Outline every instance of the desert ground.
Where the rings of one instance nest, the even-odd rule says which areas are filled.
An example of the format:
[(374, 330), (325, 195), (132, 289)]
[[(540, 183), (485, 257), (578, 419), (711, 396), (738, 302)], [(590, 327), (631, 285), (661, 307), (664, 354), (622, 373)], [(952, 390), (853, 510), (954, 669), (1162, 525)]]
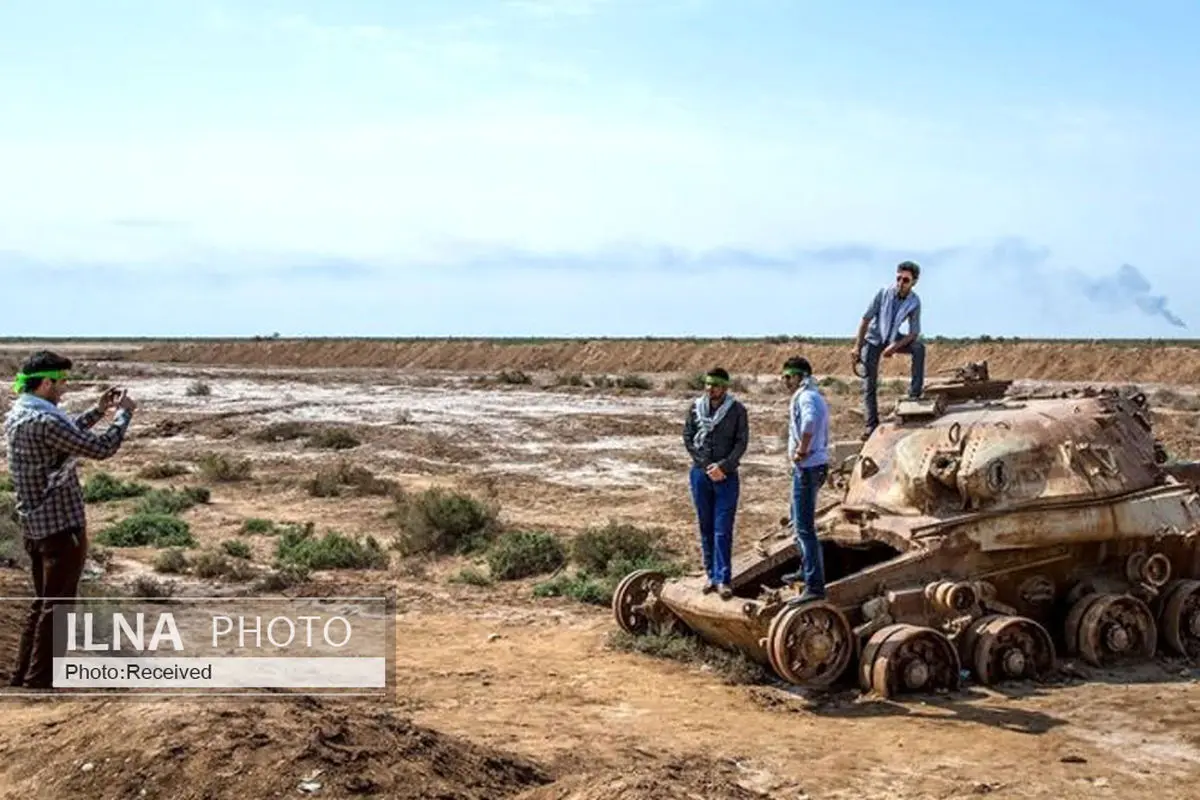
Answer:
[[(843, 693), (801, 693), (723, 652), (694, 646), (644, 653), (621, 638), (605, 600), (622, 561), (603, 558), (616, 541), (644, 548), (642, 555), (687, 571), (700, 563), (680, 432), (698, 371), (723, 363), (751, 414), (751, 445), (744, 463), (735, 553), (787, 515), (786, 394), (776, 376), (784, 357), (799, 352), (812, 359), (834, 411), (835, 437), (856, 438), (860, 430), (859, 396), (844, 343), (599, 341), (550, 343), (289, 341), (8, 343), (0, 349), (0, 363), (10, 376), (22, 355), (44, 345), (77, 359), (77, 378), (64, 406), (80, 410), (111, 383), (125, 387), (140, 404), (126, 443), (112, 460), (86, 463), (81, 476), (94, 490), (87, 510), (93, 546), (84, 592), (396, 594), (396, 694), (392, 705), (354, 700), (131, 700), (0, 696), (0, 798), (178, 798), (341, 797), (586, 799), (595, 798), (1194, 798), (1200, 773), (1200, 666), (1166, 660), (1119, 674), (1100, 673), (1067, 660), (1048, 682), (887, 701)], [(1018, 387), (1140, 384), (1151, 398), (1156, 433), (1175, 458), (1200, 458), (1200, 349), (1185, 344), (992, 342), (930, 343), (929, 374), (986, 358), (994, 378), (1012, 378)], [(195, 543), (187, 547), (111, 544), (123, 521), (145, 514), (149, 499), (167, 505), (158, 514), (184, 521)], [(447, 528), (502, 537), (525, 531), (539, 544), (524, 562), (488, 543), (456, 553)], [(328, 569), (319, 547), (283, 555), (283, 543), (310, 522), (317, 538), (333, 530), (352, 543), (334, 553), (347, 561)], [(9, 597), (31, 590), (12, 532), (0, 556), (0, 589)], [(0, 619), (0, 679), (7, 682), (20, 608), (9, 604)], [(476, 503), (439, 527), (430, 509), (456, 492)], [(902, 389), (908, 361), (887, 364), (881, 409)]]

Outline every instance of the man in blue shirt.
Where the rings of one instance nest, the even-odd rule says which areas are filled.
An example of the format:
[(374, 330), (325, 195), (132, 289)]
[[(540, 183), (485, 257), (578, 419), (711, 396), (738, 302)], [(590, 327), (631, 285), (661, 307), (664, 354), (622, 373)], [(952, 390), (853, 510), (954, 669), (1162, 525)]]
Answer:
[[(877, 386), (880, 357), (889, 358), (898, 353), (912, 355), (911, 376), (908, 397), (915, 399), (920, 397), (923, 389), (925, 347), (920, 338), (920, 299), (913, 289), (920, 275), (920, 267), (912, 261), (904, 261), (897, 266), (895, 286), (881, 288), (876, 294), (864, 313), (857, 331), (853, 351), (853, 362), (855, 366), (860, 362), (864, 365), (863, 396), (865, 423), (864, 440), (868, 438), (878, 424)], [(900, 336), (900, 327), (907, 319), (908, 333)]]
[(803, 579), (805, 589), (802, 594), (788, 601), (789, 606), (825, 597), (823, 558), (821, 547), (816, 535), (815, 516), (818, 491), (825, 481), (828, 469), (830, 417), (828, 406), (813, 377), (811, 364), (804, 357), (792, 357), (785, 362), (782, 373), (786, 385), (793, 393), (789, 408), (789, 425), (788, 454), (793, 464), (792, 491), (792, 518), (798, 547), (803, 559), (802, 570), (782, 576), (785, 582), (790, 583)]

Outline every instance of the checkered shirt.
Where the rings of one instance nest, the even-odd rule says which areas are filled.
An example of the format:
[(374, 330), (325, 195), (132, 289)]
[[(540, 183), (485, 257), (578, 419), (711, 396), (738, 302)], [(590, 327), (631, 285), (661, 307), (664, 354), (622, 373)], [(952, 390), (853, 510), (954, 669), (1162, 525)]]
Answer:
[(73, 418), (74, 426), (52, 413), (39, 409), (23, 409), (23, 413), (10, 413), (5, 425), (8, 465), (16, 497), (16, 511), (24, 536), (29, 539), (40, 540), (65, 530), (85, 526), (86, 520), (82, 490), (76, 470), (77, 460), (81, 457), (103, 460), (115, 454), (121, 445), (131, 419), (130, 411), (119, 409), (112, 424), (100, 435), (89, 430), (104, 416), (97, 407), (93, 407)]

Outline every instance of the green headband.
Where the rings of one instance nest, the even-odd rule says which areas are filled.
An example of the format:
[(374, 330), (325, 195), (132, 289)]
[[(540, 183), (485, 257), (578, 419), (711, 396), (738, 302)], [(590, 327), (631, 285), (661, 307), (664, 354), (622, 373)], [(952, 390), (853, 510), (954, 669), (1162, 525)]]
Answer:
[(782, 375), (787, 376), (803, 376), (807, 374), (806, 372), (801, 369), (797, 367), (787, 367), (782, 370)]
[(704, 382), (706, 386), (726, 386), (730, 384), (730, 381), (718, 376), (705, 375)]
[(66, 370), (50, 370), (29, 373), (19, 372), (18, 373), (12, 387), (15, 393), (20, 393), (25, 390), (28, 380), (32, 378), (46, 378), (54, 380), (61, 380), (66, 378), (68, 374)]

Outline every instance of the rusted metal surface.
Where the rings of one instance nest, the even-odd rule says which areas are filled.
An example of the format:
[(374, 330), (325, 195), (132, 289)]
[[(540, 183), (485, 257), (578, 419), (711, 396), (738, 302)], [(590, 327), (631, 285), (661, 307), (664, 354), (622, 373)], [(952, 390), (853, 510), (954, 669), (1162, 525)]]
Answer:
[(916, 401), (901, 404), (866, 442), (840, 443), (825, 490), (837, 498), (823, 505), (817, 519), (826, 572), (826, 600), (794, 608), (784, 603), (804, 587), (782, 584), (781, 575), (798, 570), (800, 555), (787, 520), (735, 557), (731, 600), (702, 592), (702, 576), (670, 580), (637, 572), (619, 587), (613, 606), (619, 625), (634, 632), (671, 626), (749, 655), (790, 683), (818, 689), (848, 682), (882, 696), (955, 688), (964, 675), (984, 684), (1045, 678), (1065, 656), (1100, 668), (1150, 658), (1158, 652), (1200, 660), (1200, 464), (1173, 461), (1153, 435), (1152, 412), (1143, 393), (1083, 390), (1038, 397), (1004, 394), (1011, 382), (993, 380), (985, 363), (969, 365)]

